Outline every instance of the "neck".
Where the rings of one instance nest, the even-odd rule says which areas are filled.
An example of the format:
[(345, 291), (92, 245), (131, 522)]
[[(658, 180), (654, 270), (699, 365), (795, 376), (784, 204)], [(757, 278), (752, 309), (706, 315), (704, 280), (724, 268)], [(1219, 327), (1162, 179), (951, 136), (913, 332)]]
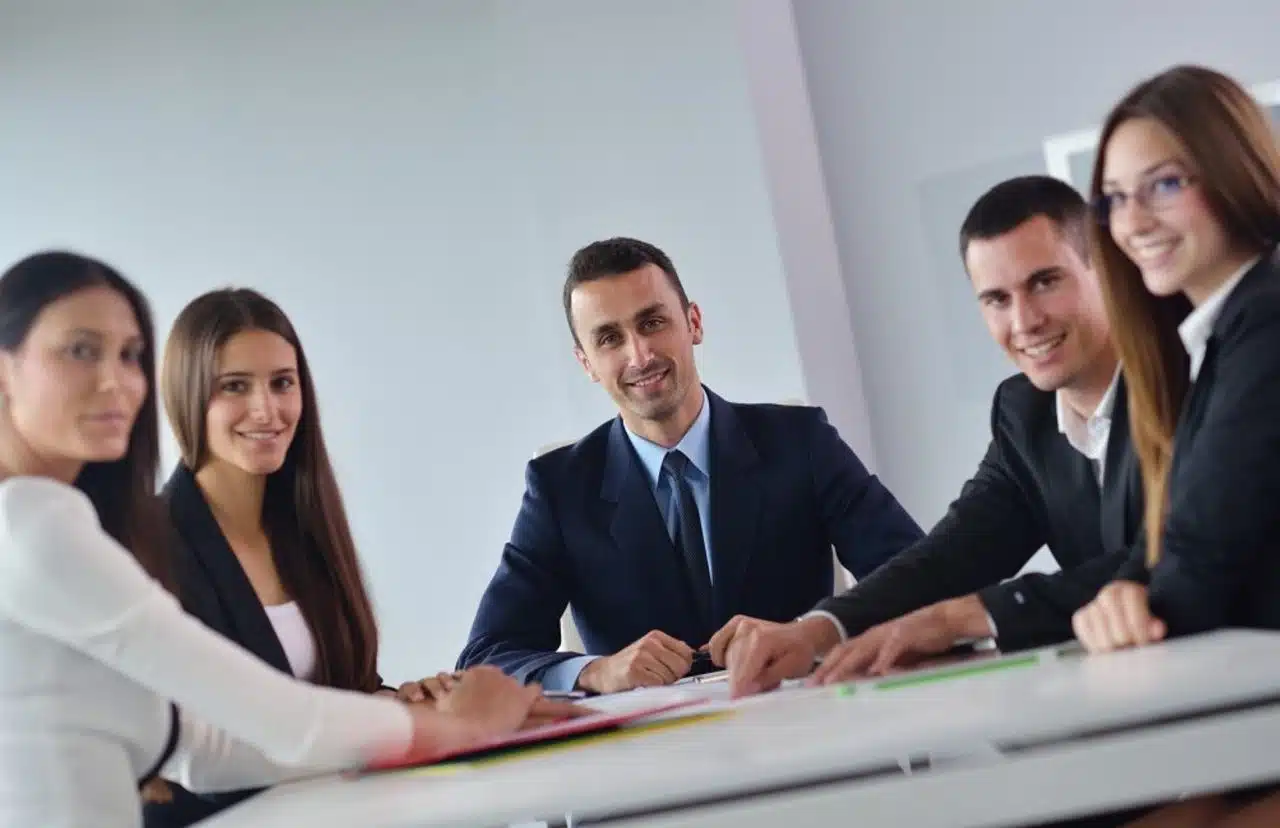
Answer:
[(215, 518), (225, 533), (239, 537), (250, 537), (263, 533), (262, 513), (265, 494), (266, 476), (248, 473), (228, 464), (215, 461), (207, 464), (195, 474), (196, 480)]
[(1112, 349), (1108, 348), (1075, 380), (1061, 389), (1064, 402), (1085, 420), (1094, 414), (1114, 379), (1118, 366), (1118, 359)]
[(1186, 296), (1193, 306), (1198, 307), (1206, 301), (1226, 283), (1248, 261), (1258, 255), (1258, 251), (1247, 250), (1237, 252), (1225, 259), (1205, 274), (1193, 284), (1188, 284), (1184, 291)]
[(667, 417), (661, 420), (645, 419), (631, 420), (625, 411), (622, 415), (625, 424), (631, 431), (649, 441), (668, 449), (676, 446), (689, 430), (699, 415), (705, 402), (705, 392), (700, 383), (695, 383), (679, 406)]
[(0, 429), (0, 479), (19, 476), (47, 477), (72, 485), (84, 467), (84, 462), (65, 458), (48, 458), (42, 457), (28, 446), (13, 429), (11, 424), (6, 417)]

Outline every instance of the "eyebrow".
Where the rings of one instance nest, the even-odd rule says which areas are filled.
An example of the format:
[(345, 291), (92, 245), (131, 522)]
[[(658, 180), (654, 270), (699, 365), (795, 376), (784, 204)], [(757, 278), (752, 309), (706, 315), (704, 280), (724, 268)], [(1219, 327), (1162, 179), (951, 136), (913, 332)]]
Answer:
[[(1185, 163), (1180, 159), (1176, 157), (1170, 157), (1148, 166), (1137, 175), (1139, 179), (1146, 178), (1165, 166), (1175, 164), (1185, 167)], [(1110, 184), (1114, 186), (1116, 183), (1114, 179), (1104, 179), (1103, 184), (1106, 185)]]
[[(659, 301), (651, 304), (637, 311), (632, 317), (632, 321), (638, 321), (665, 310), (666, 306), (663, 302)], [(616, 331), (620, 325), (617, 322), (611, 321), (599, 325), (592, 329), (592, 334), (593, 338), (598, 338), (601, 334)]]
[[(71, 333), (75, 335), (85, 336), (99, 340), (105, 339), (108, 335), (101, 330), (85, 328), (73, 328)], [(143, 341), (144, 339), (141, 333), (130, 333), (125, 338), (130, 341)]]
[[(249, 371), (227, 371), (217, 375), (216, 379), (237, 378), (250, 378), (254, 376), (254, 373)], [(298, 373), (296, 368), (287, 367), (285, 368), (278, 368), (271, 371), (270, 375), (274, 377), (285, 375), (290, 375)]]

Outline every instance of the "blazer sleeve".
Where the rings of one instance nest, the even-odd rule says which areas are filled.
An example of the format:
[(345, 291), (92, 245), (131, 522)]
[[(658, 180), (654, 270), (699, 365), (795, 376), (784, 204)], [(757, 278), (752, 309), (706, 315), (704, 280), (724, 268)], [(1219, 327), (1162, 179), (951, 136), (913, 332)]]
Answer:
[(498, 568), (483, 594), (466, 645), (457, 662), (459, 670), (482, 664), (494, 665), (521, 681), (539, 681), (549, 667), (582, 654), (555, 652), (560, 644), (560, 620), (569, 602), (569, 576), (563, 539), (543, 477), (533, 462), (526, 467), (526, 489), (509, 542), (505, 545)]
[(995, 626), (997, 646), (1002, 651), (1007, 652), (1048, 645), (1071, 639), (1074, 635), (1071, 624), (1073, 613), (1088, 603), (1106, 583), (1114, 579), (1131, 556), (1130, 549), (1124, 548), (1093, 558), (1075, 567), (1050, 574), (1032, 573), (987, 587), (977, 592)]
[(413, 733), (407, 708), (394, 700), (309, 686), (277, 671), (215, 633), (183, 611), (175, 598), (147, 575), (131, 554), (102, 530), (91, 502), (79, 490), (45, 478), (14, 478), (0, 485), (0, 618), (94, 658), (204, 720), (251, 744), (274, 764), (296, 768), (326, 768), (357, 765), (375, 755), (407, 748)]
[[(974, 476), (964, 486), (959, 497), (927, 536), (841, 595), (825, 600), (816, 608), (834, 614), (850, 636), (940, 600), (971, 593), (1014, 575), (1045, 541), (1044, 533), (1034, 515), (1033, 509), (1010, 472), (997, 442), (993, 439)], [(996, 626), (1011, 626), (1016, 622), (1011, 616)]]
[(1213, 629), (1230, 624), (1233, 607), (1258, 571), (1259, 555), (1275, 553), (1280, 523), (1277, 496), (1280, 491), (1280, 300), (1270, 294), (1245, 310), (1210, 345), (1214, 353), (1212, 387), (1195, 435), (1178, 434), (1175, 440), (1175, 474), (1168, 485), (1170, 498), (1159, 558), (1150, 575), (1149, 596), (1153, 612), (1165, 621), (1172, 635), (1189, 634)]
[(828, 421), (825, 413), (820, 407), (810, 446), (810, 459), (816, 495), (826, 531), (840, 561), (860, 581), (922, 537), (923, 531), (876, 475), (871, 473)]

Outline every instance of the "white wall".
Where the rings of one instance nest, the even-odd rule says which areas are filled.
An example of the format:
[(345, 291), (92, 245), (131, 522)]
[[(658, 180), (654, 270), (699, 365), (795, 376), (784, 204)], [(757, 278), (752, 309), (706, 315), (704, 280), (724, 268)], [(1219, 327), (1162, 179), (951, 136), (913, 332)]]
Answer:
[(452, 665), (518, 506), (524, 463), (539, 444), (580, 434), (613, 413), (607, 397), (581, 375), (571, 356), (558, 296), (565, 262), (577, 246), (605, 235), (634, 234), (667, 248), (705, 312), (709, 338), (698, 354), (705, 380), (728, 397), (762, 400), (806, 395), (730, 0), (560, 1), (345, 2), (341, 0), (203, 3), (0, 0), (0, 263), (53, 244), (70, 246), (110, 260), (152, 297), (162, 332), (185, 301), (206, 288), (232, 283), (258, 287), (279, 301), (297, 324), (314, 367), (327, 433), (383, 626), (383, 672), (394, 680)]
[(1272, 0), (1167, 0), (1156, 5), (1132, 0), (973, 0), (951, 3), (911, 0), (797, 0), (792, 3), (843, 271), (880, 474), (914, 515), (925, 524), (936, 520), (974, 469), (989, 438), (990, 391), (1013, 370), (987, 336), (953, 245), (966, 206), (986, 188), (1007, 175), (1044, 171), (1041, 142), (1049, 136), (1096, 124), (1115, 100), (1141, 78), (1178, 62), (1203, 62), (1229, 72), (1247, 84), (1280, 79), (1276, 34), (1280, 29), (1280, 4)]

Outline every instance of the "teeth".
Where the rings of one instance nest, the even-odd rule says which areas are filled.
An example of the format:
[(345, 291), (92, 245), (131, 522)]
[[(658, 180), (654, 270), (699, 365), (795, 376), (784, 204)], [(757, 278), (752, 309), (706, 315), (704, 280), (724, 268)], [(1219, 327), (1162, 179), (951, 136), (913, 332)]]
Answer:
[(1048, 353), (1065, 339), (1065, 334), (1051, 340), (1032, 346), (1022, 348), (1023, 353), (1034, 358), (1042, 357)]
[(242, 433), (239, 435), (248, 439), (263, 441), (272, 439), (278, 436), (278, 432), (253, 432), (249, 433)]
[(1161, 243), (1136, 245), (1134, 247), (1135, 254), (1139, 259), (1146, 260), (1152, 260), (1161, 257), (1173, 249), (1175, 242), (1159, 242)]
[(662, 379), (666, 374), (660, 374), (655, 376), (649, 377), (635, 382), (634, 385), (643, 387), (654, 384)]

